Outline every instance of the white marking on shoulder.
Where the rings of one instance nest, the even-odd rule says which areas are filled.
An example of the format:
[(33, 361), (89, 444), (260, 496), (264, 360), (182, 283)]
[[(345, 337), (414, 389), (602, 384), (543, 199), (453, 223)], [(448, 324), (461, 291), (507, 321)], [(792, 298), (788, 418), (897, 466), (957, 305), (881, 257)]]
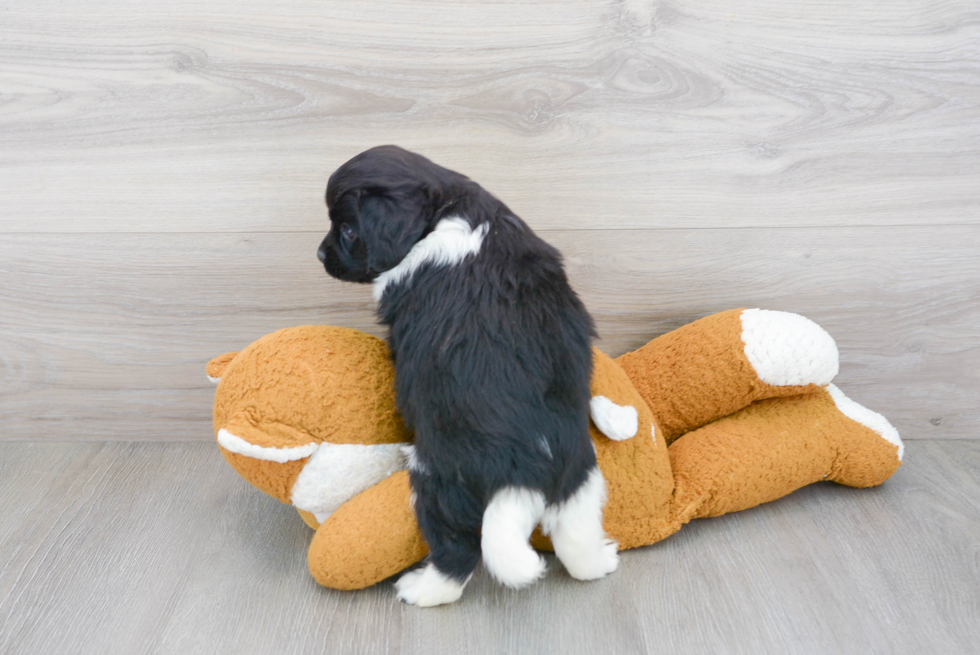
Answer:
[(847, 417), (867, 427), (878, 434), (890, 443), (896, 446), (898, 450), (897, 454), (899, 461), (902, 461), (904, 453), (904, 444), (898, 432), (885, 417), (863, 406), (849, 398), (835, 385), (831, 384), (826, 387), (838, 409)]
[(409, 280), (418, 269), (425, 265), (453, 265), (459, 263), (469, 256), (478, 252), (489, 229), (489, 223), (480, 224), (474, 231), (466, 220), (460, 217), (441, 219), (432, 232), (413, 246), (409, 252), (398, 265), (380, 274), (376, 279), (373, 286), (373, 294), (375, 301), (380, 301), (387, 287), (391, 284)]
[(207, 376), (208, 380), (214, 384), (218, 384), (221, 380), (221, 377), (215, 377), (208, 375)]
[(741, 336), (744, 346), (744, 353), (761, 381), (774, 386), (792, 386), (814, 384), (823, 386), (829, 384), (838, 372), (838, 350), (833, 338), (821, 327), (810, 319), (794, 313), (757, 309), (746, 309), (740, 315), (742, 329)]
[(218, 443), (228, 451), (255, 459), (282, 463), (302, 459), (311, 455), (317, 450), (318, 444), (314, 442), (300, 446), (284, 448), (266, 447), (255, 445), (222, 428), (217, 435)]
[(404, 468), (404, 457), (401, 450), (402, 444), (337, 444), (324, 442), (310, 458), (296, 479), (291, 492), (291, 502), (295, 507), (315, 514), (320, 522), (353, 497), (398, 471)]
[(608, 438), (617, 441), (621, 441), (635, 436), (638, 430), (638, 413), (636, 408), (632, 406), (621, 406), (615, 403), (605, 396), (597, 395), (590, 400), (590, 413), (595, 426)]

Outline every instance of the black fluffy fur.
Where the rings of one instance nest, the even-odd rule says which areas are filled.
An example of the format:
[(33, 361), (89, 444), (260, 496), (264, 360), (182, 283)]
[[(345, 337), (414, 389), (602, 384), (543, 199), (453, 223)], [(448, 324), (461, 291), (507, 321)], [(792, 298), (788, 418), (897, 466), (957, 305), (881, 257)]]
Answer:
[(437, 570), (461, 582), (474, 570), (480, 555), (480, 532), (484, 510), (495, 492), (509, 485), (541, 490), (548, 504), (564, 501), (579, 488), (597, 462), (588, 432), (588, 406), (592, 361), (590, 345), (595, 333), (591, 317), (569, 285), (558, 252), (534, 234), (526, 224), (478, 184), (423, 157), (394, 146), (381, 146), (362, 153), (340, 167), (329, 179), (326, 197), (332, 225), (318, 252), (329, 275), (348, 281), (370, 282), (394, 266), (445, 217), (463, 217), (474, 229), (486, 222), (490, 227), (478, 253), (453, 266), (423, 266), (410, 277), (387, 287), (377, 309), (380, 321), (389, 327), (388, 341), (396, 370), (397, 404), (408, 425), (414, 429), (418, 468), (410, 472), (417, 518)]

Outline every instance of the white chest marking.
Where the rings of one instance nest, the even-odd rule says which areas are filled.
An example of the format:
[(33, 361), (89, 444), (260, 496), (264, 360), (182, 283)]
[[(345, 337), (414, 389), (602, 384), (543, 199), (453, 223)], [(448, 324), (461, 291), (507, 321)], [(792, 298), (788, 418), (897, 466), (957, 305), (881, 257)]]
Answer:
[(489, 223), (483, 223), (474, 230), (465, 219), (458, 217), (442, 219), (431, 233), (417, 243), (413, 247), (400, 263), (393, 268), (380, 274), (373, 284), (373, 294), (375, 301), (380, 301), (387, 287), (391, 284), (409, 280), (418, 269), (425, 265), (442, 265), (447, 266), (457, 264), (470, 255), (478, 253), (489, 228)]

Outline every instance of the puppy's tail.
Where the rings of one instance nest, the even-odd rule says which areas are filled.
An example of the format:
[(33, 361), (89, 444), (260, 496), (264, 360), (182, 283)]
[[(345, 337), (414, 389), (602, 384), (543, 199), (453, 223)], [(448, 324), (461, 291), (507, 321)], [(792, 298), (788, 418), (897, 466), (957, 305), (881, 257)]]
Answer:
[(545, 506), (543, 493), (525, 488), (507, 487), (497, 492), (490, 501), (483, 515), (481, 548), (485, 567), (501, 583), (513, 589), (528, 586), (542, 576), (545, 570), (545, 562), (529, 545), (529, 536), (544, 514)]

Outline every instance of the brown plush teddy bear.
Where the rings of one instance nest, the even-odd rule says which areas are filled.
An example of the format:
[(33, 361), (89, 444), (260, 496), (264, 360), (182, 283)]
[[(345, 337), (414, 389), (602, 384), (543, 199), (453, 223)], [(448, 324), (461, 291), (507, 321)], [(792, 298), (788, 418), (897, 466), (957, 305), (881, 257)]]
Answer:
[[(882, 484), (901, 464), (903, 446), (897, 432), (883, 417), (850, 400), (830, 383), (837, 372), (837, 348), (830, 336), (812, 321), (792, 313), (740, 308), (707, 317), (672, 332), (614, 360), (595, 348), (591, 407), (591, 434), (608, 490), (604, 527), (622, 550), (651, 544), (672, 534), (691, 519), (720, 515), (774, 500), (810, 483), (825, 480), (859, 488)], [(247, 481), (283, 502), (292, 503), (315, 532), (309, 551), (309, 570), (320, 584), (339, 589), (365, 588), (418, 562), (427, 552), (410, 505), (410, 489), (401, 446), (412, 439), (394, 404), (394, 372), (385, 342), (356, 330), (325, 326), (304, 326), (281, 330), (256, 341), (241, 352), (224, 354), (208, 363), (208, 376), (218, 384), (214, 408), (214, 429), (222, 454)], [(531, 541), (539, 549), (551, 549), (547, 538), (536, 532)]]

